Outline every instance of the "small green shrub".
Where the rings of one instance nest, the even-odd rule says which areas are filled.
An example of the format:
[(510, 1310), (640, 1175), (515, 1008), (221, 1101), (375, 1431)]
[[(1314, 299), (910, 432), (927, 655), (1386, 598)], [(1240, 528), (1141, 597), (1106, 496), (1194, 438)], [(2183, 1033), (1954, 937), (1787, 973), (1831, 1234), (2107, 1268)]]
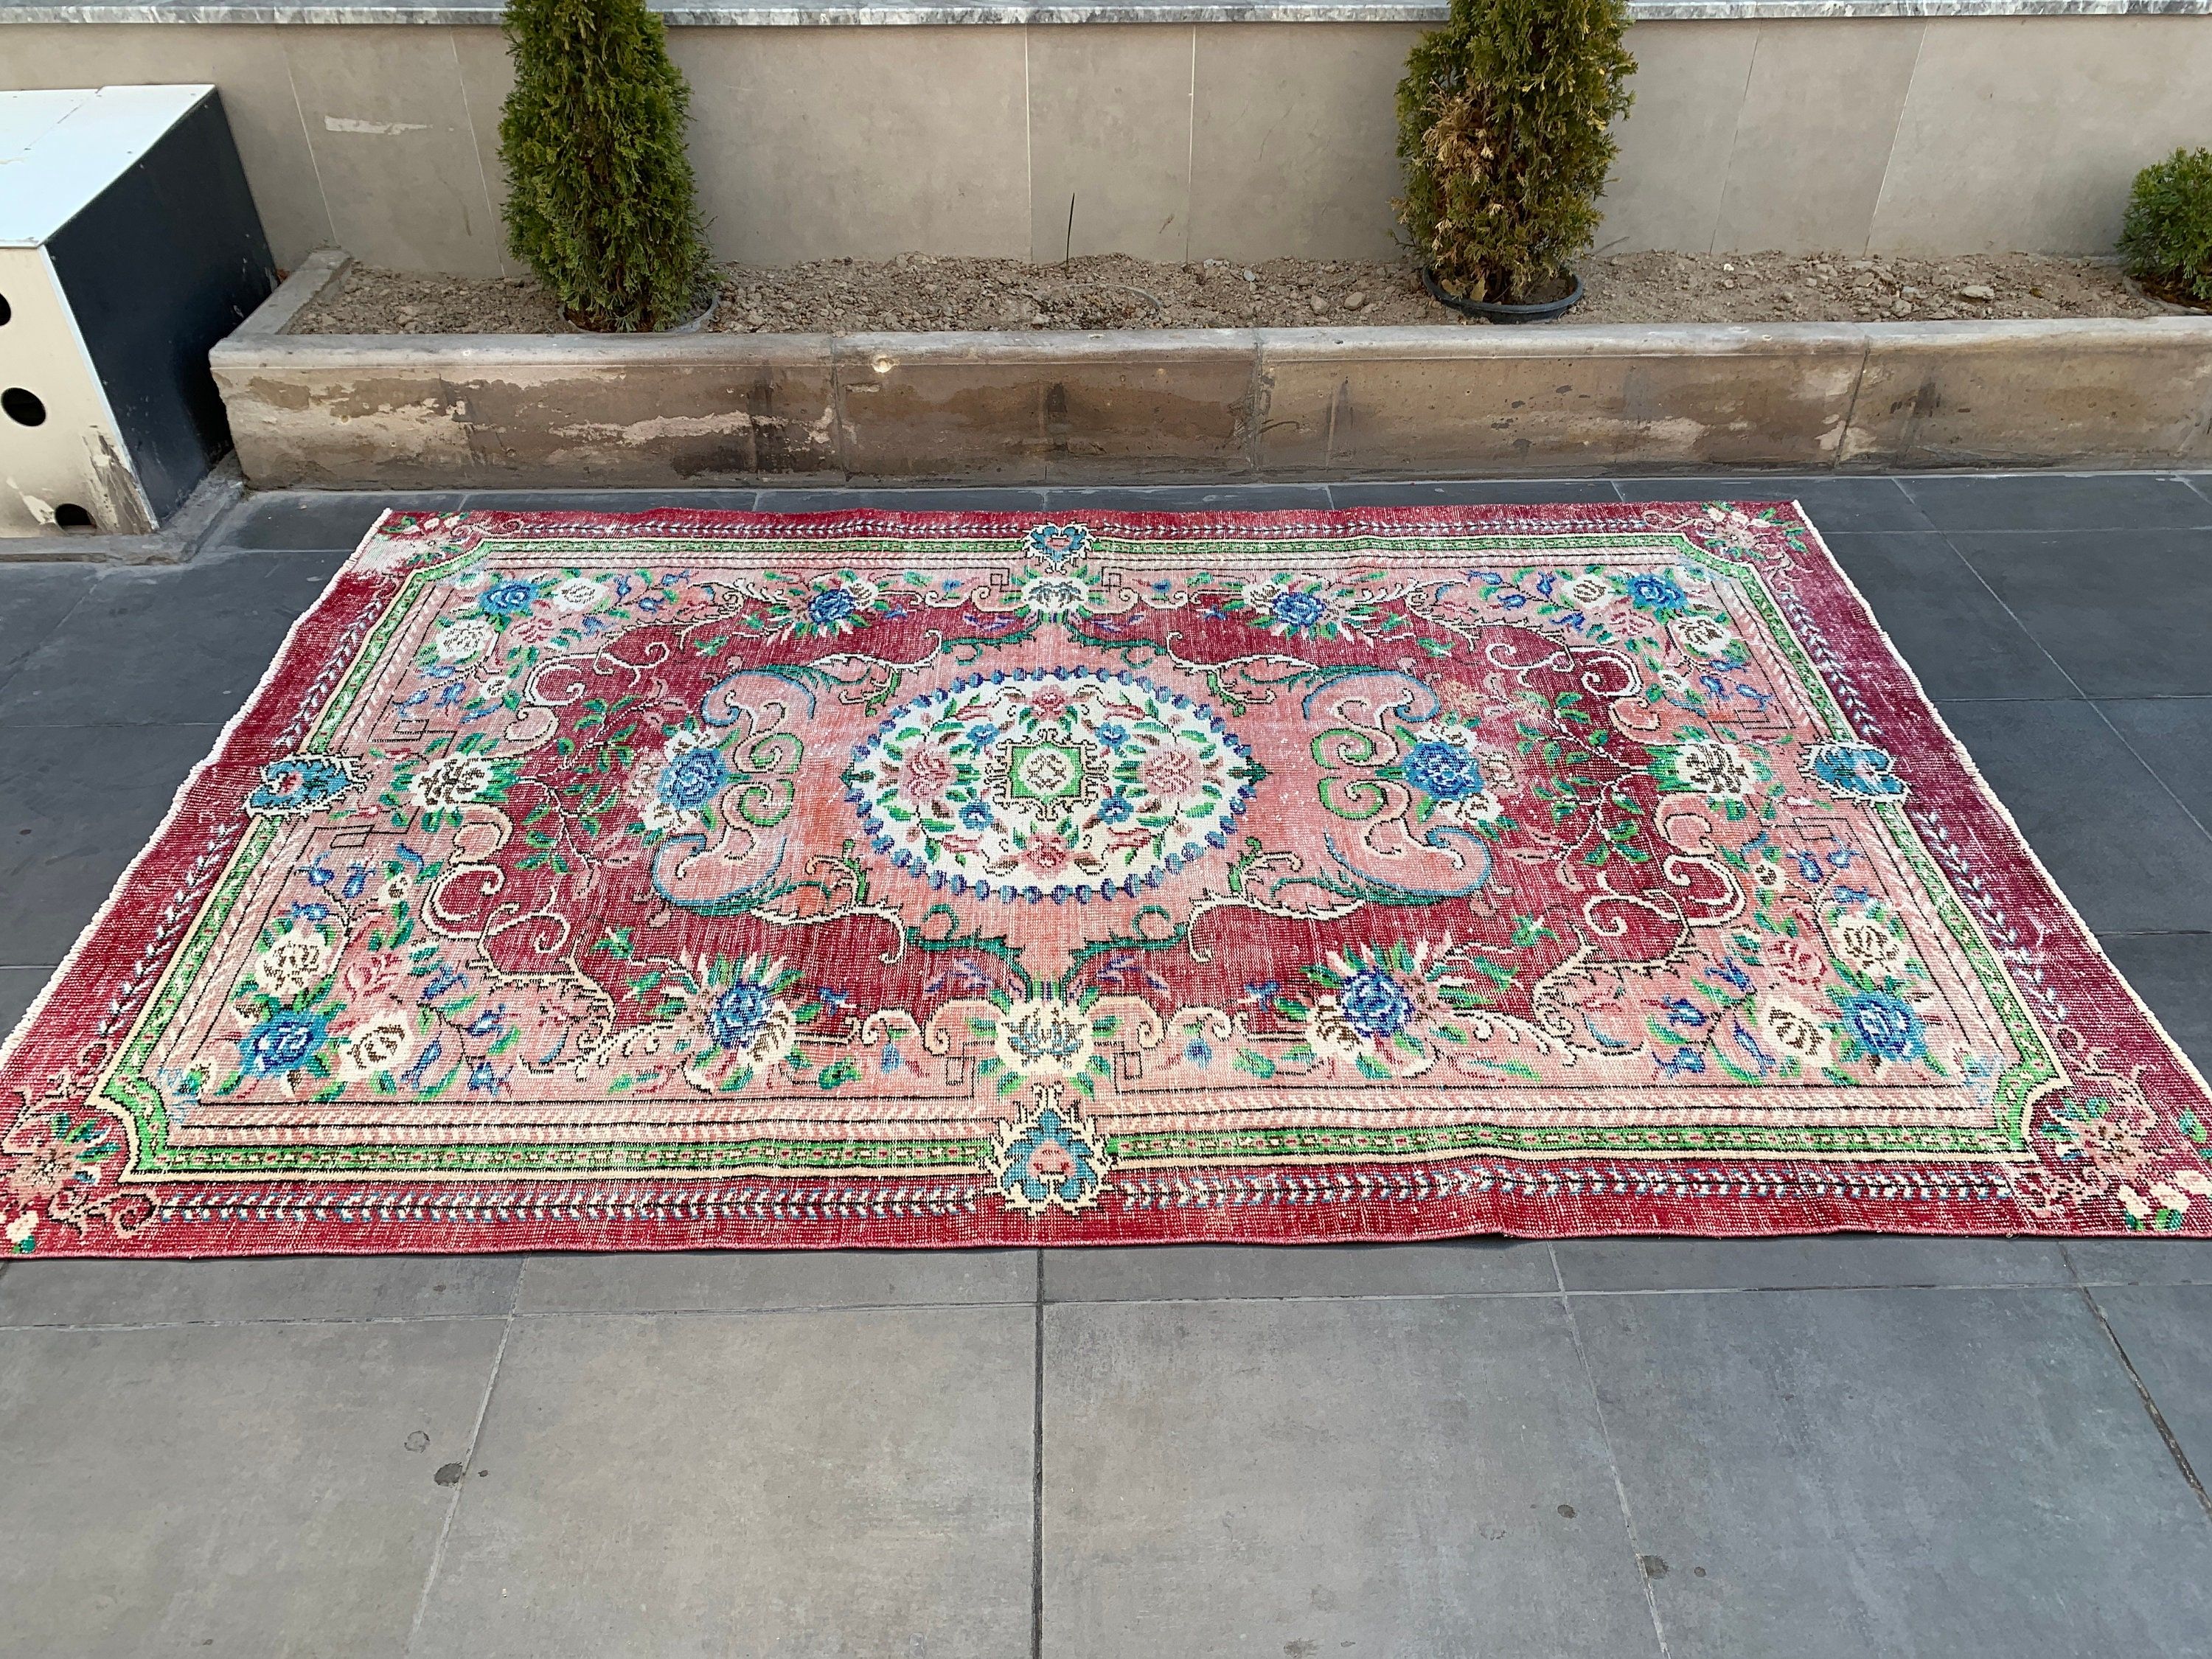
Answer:
[(1564, 280), (1573, 260), (1589, 247), (1599, 220), (1597, 203), (1617, 149), (1610, 128), (1632, 101), (1622, 83), (1636, 66), (1621, 42), (1628, 20), (1626, 0), (1452, 0), (1450, 20), (1415, 45), (1398, 93), (1399, 149), (1407, 180), (1399, 214), (1424, 260), (1445, 287), (1474, 300), (1519, 301)]
[(2136, 176), (2124, 222), (2118, 248), (2130, 276), (2179, 300), (2212, 304), (2212, 149), (2177, 149), (2169, 159), (2146, 167)]
[(578, 326), (603, 331), (650, 331), (683, 321), (698, 309), (708, 283), (708, 255), (684, 133), (690, 88), (667, 56), (663, 23), (639, 0), (511, 0), (503, 21), (517, 75), (501, 120), (501, 152), (510, 185), (505, 213), (510, 249), (535, 272)]

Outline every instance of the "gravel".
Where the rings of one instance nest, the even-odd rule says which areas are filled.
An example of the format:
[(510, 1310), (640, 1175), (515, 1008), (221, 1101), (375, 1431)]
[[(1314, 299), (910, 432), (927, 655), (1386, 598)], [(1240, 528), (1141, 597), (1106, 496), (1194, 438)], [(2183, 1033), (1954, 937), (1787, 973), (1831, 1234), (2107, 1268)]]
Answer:
[[(906, 255), (887, 261), (823, 260), (778, 268), (725, 267), (714, 328), (719, 331), (805, 332), (969, 330), (1016, 331), (1345, 325), (1474, 325), (1426, 297), (1416, 271), (1401, 264), (1276, 260), (1249, 264), (1215, 259), (1168, 265), (1119, 256), (1087, 257), (1043, 267), (1016, 260)], [(2008, 253), (1929, 258), (1841, 254), (1694, 254), (1650, 252), (1591, 258), (1580, 268), (1589, 296), (1568, 318), (1573, 323), (1937, 320), (1971, 318), (2143, 317), (2180, 308), (2147, 297), (2110, 262)], [(294, 333), (554, 333), (572, 331), (533, 279), (429, 276), (354, 266), (340, 291), (301, 313)]]

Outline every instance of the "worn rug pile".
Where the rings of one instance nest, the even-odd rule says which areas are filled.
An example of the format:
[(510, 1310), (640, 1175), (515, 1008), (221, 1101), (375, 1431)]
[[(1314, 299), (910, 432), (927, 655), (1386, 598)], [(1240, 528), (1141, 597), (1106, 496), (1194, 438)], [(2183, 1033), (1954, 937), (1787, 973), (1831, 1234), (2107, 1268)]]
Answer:
[(2212, 1118), (2201, 1081), (2095, 949), (1795, 507), (1753, 504), (1152, 516), (387, 514), (308, 615), (0, 1061), (0, 1208), (15, 1251), (90, 1255), (1415, 1238), (1457, 1234), (2212, 1231)]

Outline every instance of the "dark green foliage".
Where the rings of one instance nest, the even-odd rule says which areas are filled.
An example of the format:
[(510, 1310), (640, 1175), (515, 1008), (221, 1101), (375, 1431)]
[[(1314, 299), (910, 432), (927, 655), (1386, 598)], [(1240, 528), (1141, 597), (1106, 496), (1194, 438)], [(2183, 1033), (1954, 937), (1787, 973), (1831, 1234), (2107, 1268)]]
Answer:
[(574, 324), (598, 331), (649, 331), (681, 322), (697, 311), (708, 281), (707, 252), (684, 137), (690, 88), (667, 56), (663, 23), (638, 0), (511, 0), (504, 21), (517, 76), (501, 121), (501, 150), (510, 185), (506, 212), (510, 248), (545, 283)]
[(2144, 168), (2135, 179), (2118, 246), (2130, 273), (2142, 283), (2180, 301), (2212, 305), (2212, 150), (2201, 148), (2192, 152), (2178, 149), (2169, 159)]
[(1452, 0), (1450, 20), (1416, 45), (1399, 89), (1400, 155), (1407, 172), (1406, 197), (1396, 205), (1419, 255), (1445, 287), (1470, 299), (1509, 301), (1547, 297), (1593, 240), (1599, 216), (1597, 204), (1616, 149), (1610, 127), (1631, 103), (1622, 83), (1635, 67), (1621, 40), (1628, 19), (1626, 0)]

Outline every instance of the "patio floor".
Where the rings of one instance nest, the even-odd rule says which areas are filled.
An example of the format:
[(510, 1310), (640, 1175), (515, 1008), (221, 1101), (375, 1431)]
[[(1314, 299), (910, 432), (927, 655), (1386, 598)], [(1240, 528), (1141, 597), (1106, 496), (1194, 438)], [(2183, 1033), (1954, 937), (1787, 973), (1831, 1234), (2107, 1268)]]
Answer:
[[(2212, 1243), (1840, 1237), (1721, 1242), (1626, 1239), (1330, 1248), (13, 1263), (0, 1271), (0, 1656), (2174, 1656), (2212, 1650), (2212, 1507), (2190, 1466), (2212, 1475)], [(1342, 485), (1204, 489), (764, 492), (763, 507), (1152, 507), (1797, 495), (2061, 884), (2170, 1030), (2212, 1070), (2212, 473)], [(386, 503), (753, 507), (753, 491), (618, 495), (269, 495), (247, 500), (188, 567), (0, 566), (0, 1030), (19, 1015), (331, 573)]]

